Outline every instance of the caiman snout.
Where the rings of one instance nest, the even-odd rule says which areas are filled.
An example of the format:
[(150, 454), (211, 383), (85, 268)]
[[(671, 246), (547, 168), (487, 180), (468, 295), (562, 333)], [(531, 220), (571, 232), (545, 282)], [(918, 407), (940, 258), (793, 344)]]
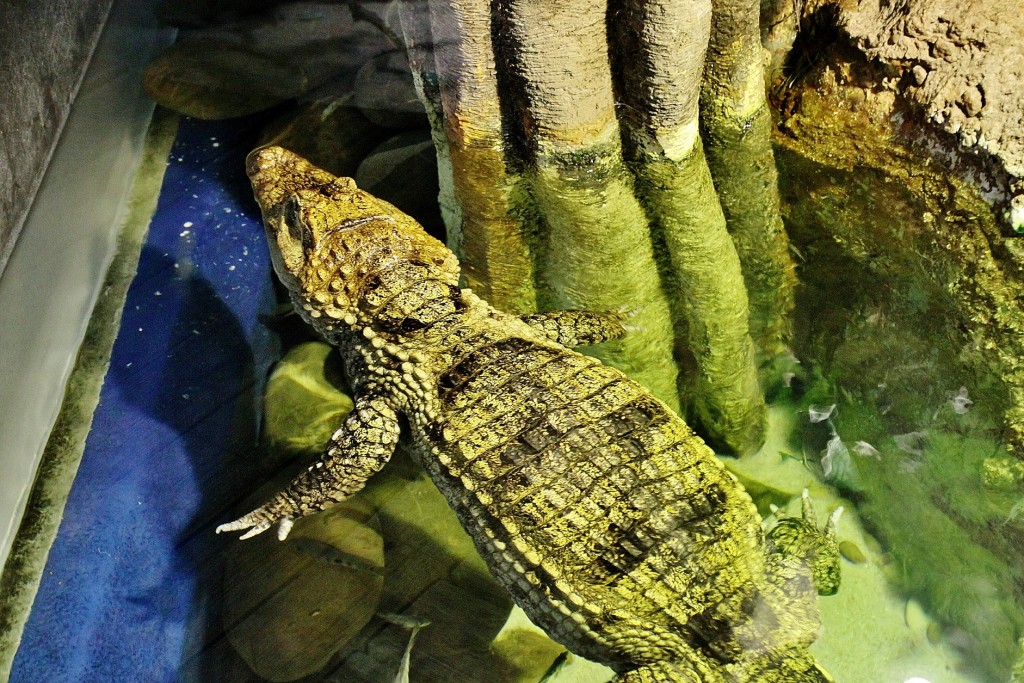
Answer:
[(265, 211), (284, 201), (290, 196), (302, 190), (318, 190), (338, 180), (334, 175), (315, 166), (294, 152), (279, 146), (272, 145), (255, 149), (248, 156), (246, 162), (246, 171), (253, 187), (255, 196), (261, 207)]

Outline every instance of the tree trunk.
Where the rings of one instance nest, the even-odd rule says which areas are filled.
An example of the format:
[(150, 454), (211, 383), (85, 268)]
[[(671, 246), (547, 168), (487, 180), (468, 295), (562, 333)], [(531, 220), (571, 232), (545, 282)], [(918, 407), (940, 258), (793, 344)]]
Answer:
[[(747, 38), (747, 25), (729, 14), (724, 28), (707, 0), (696, 3), (668, 0), (544, 0), (430, 0), (433, 60), (412, 56), (424, 100), (436, 113), (435, 136), (442, 165), (442, 202), (453, 201), (445, 213), (451, 241), (465, 264), (467, 282), (498, 306), (517, 313), (529, 308), (628, 309), (635, 332), (592, 352), (639, 380), (673, 408), (683, 407), (705, 437), (735, 454), (755, 451), (763, 441), (766, 410), (758, 382), (752, 329), (765, 360), (787, 348), (793, 271), (781, 225), (766, 127), (751, 135), (725, 136), (742, 114), (767, 114), (763, 86), (754, 94), (752, 63), (760, 65), (756, 4), (740, 7), (743, 21), (753, 16), (753, 44)], [(711, 102), (719, 109), (701, 113), (709, 92), (708, 74), (750, 81)], [(726, 146), (736, 144), (755, 169), (720, 169)], [(407, 40), (425, 32), (416, 25), (414, 2), (401, 5)], [(723, 52), (720, 45), (739, 31), (743, 39)], [(746, 286), (756, 294), (751, 327)], [(713, 139), (706, 161), (701, 124)], [(717, 65), (704, 68), (709, 39)], [(731, 199), (742, 193), (748, 206)]]

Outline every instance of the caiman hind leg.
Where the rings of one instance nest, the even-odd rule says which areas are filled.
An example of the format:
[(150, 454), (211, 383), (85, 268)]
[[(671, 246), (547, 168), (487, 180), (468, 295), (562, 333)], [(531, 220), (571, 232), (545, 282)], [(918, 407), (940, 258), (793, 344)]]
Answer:
[(840, 584), (840, 558), (837, 541), (837, 525), (844, 508), (840, 506), (832, 512), (824, 529), (819, 530), (808, 490), (804, 489), (802, 493), (802, 513), (800, 518), (782, 516), (777, 509), (773, 510), (778, 518), (778, 523), (767, 534), (767, 554), (809, 567), (817, 593), (824, 596), (836, 594)]
[(280, 521), (278, 536), (282, 541), (288, 536), (294, 518), (315, 513), (345, 499), (363, 488), (367, 480), (387, 463), (396, 448), (399, 434), (399, 425), (396, 413), (384, 398), (371, 392), (359, 397), (344, 424), (333, 436), (322, 459), (310, 466), (264, 505), (236, 520), (216, 527), (217, 533), (249, 529), (241, 538), (245, 539), (259, 534)]
[(522, 315), (520, 319), (548, 338), (565, 347), (587, 346), (620, 338), (632, 329), (626, 322), (631, 315), (625, 311), (598, 312), (575, 310), (558, 310), (546, 312)]
[(816, 639), (822, 626), (816, 596), (833, 594), (838, 590), (840, 579), (840, 562), (835, 530), (843, 508), (836, 508), (823, 529), (819, 529), (807, 489), (802, 493), (802, 513), (800, 517), (784, 516), (773, 506), (778, 522), (765, 536), (765, 582), (760, 591), (761, 606), (752, 613), (753, 619), (737, 628), (737, 636), (745, 648), (743, 654), (726, 666), (730, 681), (737, 683), (832, 683), (829, 675), (818, 666), (808, 648)]

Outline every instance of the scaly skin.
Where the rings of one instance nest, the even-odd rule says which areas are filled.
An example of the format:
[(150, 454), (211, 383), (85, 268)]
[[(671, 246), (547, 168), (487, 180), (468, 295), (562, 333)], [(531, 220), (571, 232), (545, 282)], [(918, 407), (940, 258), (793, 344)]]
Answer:
[(278, 146), (253, 151), (247, 168), (265, 220), (274, 264), (300, 315), (340, 350), (357, 395), (355, 408), (332, 439), (323, 457), (263, 506), (217, 531), (248, 530), (245, 538), (280, 523), (279, 536), (285, 538), (293, 518), (322, 510), (356, 492), (388, 460), (399, 438), (399, 415), (404, 417), (415, 456), (446, 497), (493, 572), (533, 621), (572, 651), (616, 669), (621, 683), (698, 681), (720, 683), (830, 681), (807, 651), (819, 628), (815, 591), (834, 592), (838, 580), (834, 522), (821, 534), (806, 499), (804, 519), (784, 518), (766, 540), (750, 497), (687, 425), (642, 387), (614, 369), (561, 346), (590, 344), (625, 334), (622, 313), (558, 312), (515, 317), (496, 310), (460, 285), (455, 255), (394, 207), (359, 190), (350, 178), (337, 178)]

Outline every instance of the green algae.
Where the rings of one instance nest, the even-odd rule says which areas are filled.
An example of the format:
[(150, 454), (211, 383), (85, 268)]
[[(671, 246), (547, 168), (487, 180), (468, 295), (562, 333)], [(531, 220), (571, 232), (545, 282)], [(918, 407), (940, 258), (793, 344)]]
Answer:
[[(1019, 238), (1005, 234), (997, 217), (969, 181), (942, 170), (929, 155), (928, 137), (906, 133), (910, 126), (897, 127), (913, 115), (900, 109), (893, 92), (869, 92), (848, 83), (857, 77), (855, 67), (842, 63), (809, 75), (809, 87), (799, 88), (783, 103), (778, 167), (787, 179), (799, 178), (808, 199), (801, 210), (818, 213), (816, 217), (791, 215), (788, 224), (826, 232), (835, 241), (836, 263), (867, 267), (880, 274), (903, 272), (907, 299), (920, 311), (924, 329), (932, 330), (932, 319), (952, 321), (953, 330), (934, 331), (942, 338), (952, 333), (970, 372), (994, 376), (999, 387), (988, 392), (1003, 412), (1003, 439), (1010, 452), (1024, 453), (1024, 310), (1018, 293), (1024, 285)], [(848, 202), (860, 207), (859, 218), (852, 221), (843, 205)], [(790, 189), (786, 204), (799, 205), (801, 200)], [(786, 155), (792, 164), (782, 158), (785, 149), (801, 156)], [(806, 261), (816, 257), (803, 251)]]
[(705, 132), (708, 161), (728, 228), (740, 260), (750, 303), (750, 330), (763, 365), (788, 352), (792, 338), (792, 313), (795, 302), (796, 277), (794, 263), (789, 251), (789, 240), (781, 218), (775, 158), (771, 146), (772, 123), (770, 109), (765, 105), (748, 120), (733, 126), (727, 121), (718, 121)]
[(861, 494), (858, 508), (867, 526), (873, 530), (891, 556), (890, 579), (906, 594), (918, 598), (931, 614), (961, 631), (960, 646), (967, 650), (973, 663), (994, 679), (1003, 679), (1015, 654), (1017, 637), (1024, 631), (1024, 620), (1014, 568), (1020, 559), (1011, 557), (1014, 550), (993, 535), (993, 525), (1002, 515), (985, 497), (977, 475), (982, 461), (998, 448), (992, 440), (941, 431), (929, 432), (921, 457), (904, 452), (870, 409), (853, 403), (837, 419), (837, 429), (849, 439), (873, 442), (881, 454), (880, 459), (860, 461)]
[(796, 281), (787, 235), (780, 216), (780, 201), (775, 163), (771, 144), (772, 116), (766, 99), (763, 49), (760, 32), (760, 4), (739, 0), (716, 0), (703, 81), (700, 88), (700, 125), (710, 169), (729, 229), (739, 255), (750, 300), (750, 331), (768, 371), (774, 358), (787, 353), (792, 334), (790, 317), (793, 310)]
[[(894, 183), (884, 172), (863, 168), (852, 171), (821, 165), (787, 151), (779, 154), (786, 189), (790, 178), (799, 178), (799, 191), (788, 191), (787, 217), (791, 237), (804, 256), (796, 320), (796, 355), (815, 371), (806, 376), (801, 406), (837, 404), (829, 424), (849, 448), (862, 443), (872, 447), (852, 456), (857, 480), (834, 483), (858, 500), (858, 512), (892, 559), (887, 570), (896, 586), (953, 629), (973, 664), (995, 679), (1005, 679), (1024, 625), (1020, 591), (1013, 568), (1021, 563), (1021, 530), (1004, 524), (1013, 497), (990, 494), (984, 487), (984, 469), (1003, 449), (1005, 409), (1012, 399), (998, 368), (964, 329), (958, 292), (949, 286), (963, 267), (956, 256), (927, 248), (935, 221), (922, 220), (928, 208), (906, 185)], [(819, 462), (823, 436), (809, 424), (796, 432), (794, 449), (808, 452), (812, 466)], [(970, 395), (970, 405), (953, 401)]]

